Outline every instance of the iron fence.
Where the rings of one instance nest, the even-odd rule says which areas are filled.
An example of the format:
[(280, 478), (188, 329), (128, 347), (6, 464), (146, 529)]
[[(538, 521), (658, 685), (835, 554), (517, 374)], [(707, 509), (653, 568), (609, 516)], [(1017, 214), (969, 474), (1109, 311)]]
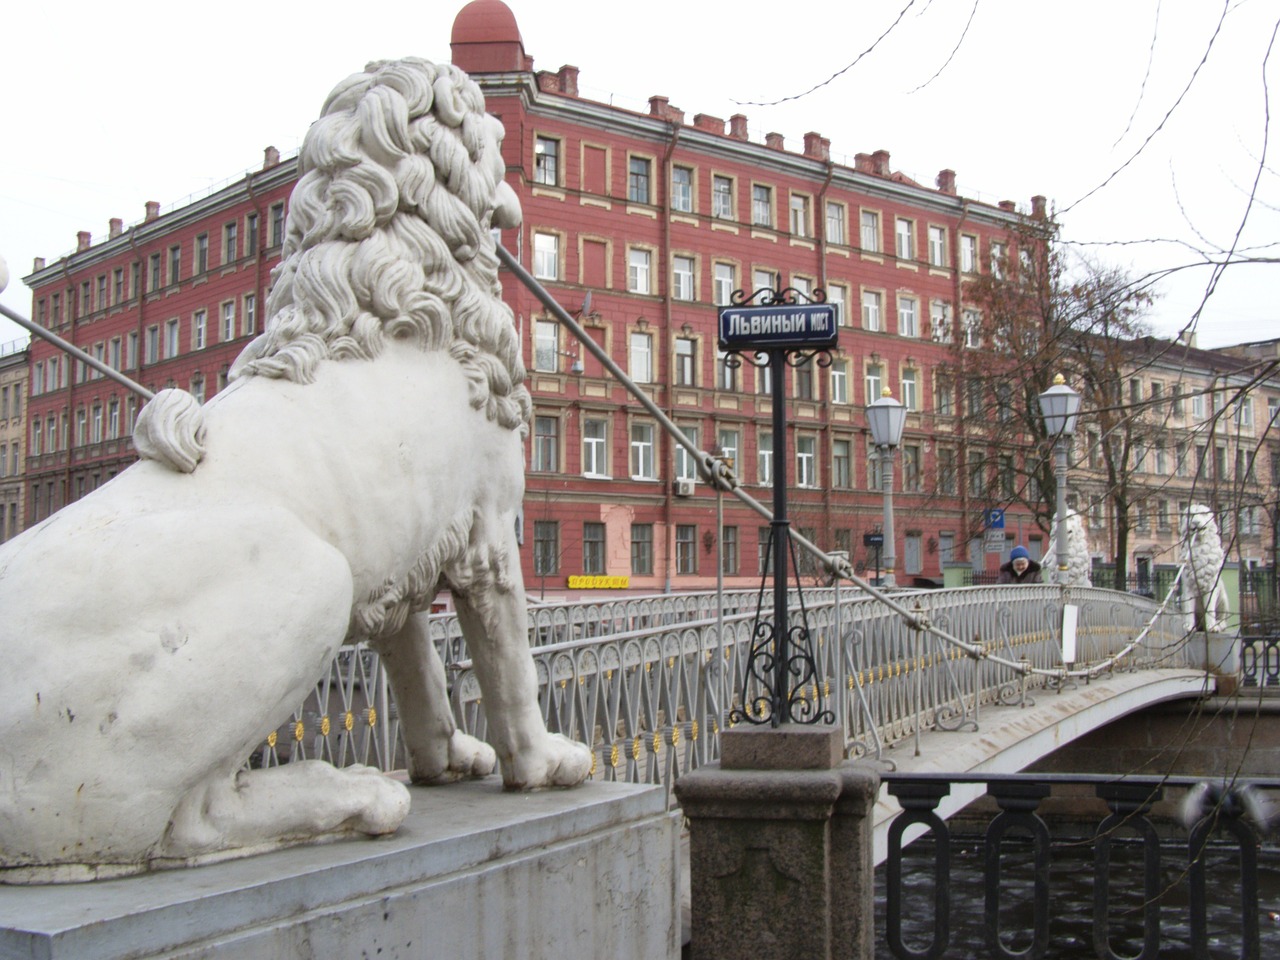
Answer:
[[(1259, 857), (1274, 807), (1267, 794), (1280, 788), (1280, 780), (1201, 783), (1189, 778), (1027, 774), (973, 776), (889, 773), (882, 778), (902, 809), (890, 824), (877, 954), (905, 960), (988, 957), (1034, 959), (1060, 957), (1137, 958), (1226, 956), (1248, 958), (1274, 956), (1280, 948), (1280, 929), (1260, 930)], [(955, 784), (982, 784), (993, 802), (984, 830), (972, 807), (963, 822), (941, 820), (935, 809)], [(1280, 895), (1280, 858), (1272, 847), (1266, 876), (1268, 896)], [(1072, 818), (1042, 817), (1039, 810), (1053, 796)], [(926, 832), (909, 855), (903, 848), (922, 831)]]
[[(729, 594), (720, 613), (711, 594), (531, 608), (528, 628), (547, 728), (592, 746), (593, 778), (670, 786), (679, 775), (719, 756), (718, 736), (733, 709), (748, 709), (759, 692), (744, 680), (751, 644), (756, 594)], [(1058, 626), (1063, 592), (1054, 586), (1003, 586), (898, 593), (894, 599), (910, 609), (908, 618), (854, 588), (805, 590), (805, 607), (818, 661), (817, 681), (798, 692), (824, 709), (831, 709), (844, 728), (850, 755), (880, 757), (885, 746), (933, 730), (976, 730), (986, 704), (1025, 702), (1028, 691), (1065, 677)], [(399, 769), (407, 765), (394, 699), (376, 654), (364, 645), (343, 649), (307, 703), (260, 748), (254, 762), (266, 765), (313, 757)], [(1139, 597), (1095, 589), (1071, 589), (1070, 598), (1079, 608), (1077, 672), (1188, 665), (1182, 615)], [(451, 706), (461, 730), (484, 739), (488, 728), (480, 689), (454, 616), (433, 614), (429, 627), (449, 668)]]

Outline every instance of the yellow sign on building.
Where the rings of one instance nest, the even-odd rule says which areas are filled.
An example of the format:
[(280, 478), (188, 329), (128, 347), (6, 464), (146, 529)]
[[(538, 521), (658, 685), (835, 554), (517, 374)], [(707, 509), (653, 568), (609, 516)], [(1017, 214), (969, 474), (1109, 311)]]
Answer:
[(567, 577), (567, 586), (571, 589), (625, 589), (629, 587), (629, 576), (580, 575)]

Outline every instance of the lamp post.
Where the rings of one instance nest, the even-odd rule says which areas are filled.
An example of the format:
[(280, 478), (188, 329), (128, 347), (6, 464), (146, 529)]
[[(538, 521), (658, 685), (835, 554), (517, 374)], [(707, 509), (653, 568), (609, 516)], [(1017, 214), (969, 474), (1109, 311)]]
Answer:
[(1070, 437), (1075, 433), (1081, 398), (1079, 394), (1066, 385), (1064, 377), (1058, 373), (1052, 386), (1038, 396), (1047, 435), (1054, 440), (1056, 499), (1058, 521), (1055, 533), (1055, 555), (1057, 559), (1059, 572), (1058, 581), (1064, 583), (1066, 567), (1066, 495), (1067, 449)]
[(883, 557), (885, 570), (883, 586), (891, 588), (896, 586), (894, 572), (896, 558), (892, 499), (893, 477), (893, 451), (900, 444), (905, 423), (905, 409), (902, 403), (893, 398), (889, 389), (885, 388), (880, 399), (867, 406), (866, 414), (874, 445), (881, 450), (880, 462), (883, 493)]

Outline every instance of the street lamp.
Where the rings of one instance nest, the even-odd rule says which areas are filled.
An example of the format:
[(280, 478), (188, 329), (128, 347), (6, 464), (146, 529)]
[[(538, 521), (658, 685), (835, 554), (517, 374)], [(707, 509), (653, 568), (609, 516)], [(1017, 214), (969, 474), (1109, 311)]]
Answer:
[(1066, 495), (1067, 449), (1070, 437), (1075, 433), (1081, 398), (1079, 394), (1066, 385), (1063, 375), (1057, 374), (1052, 386), (1038, 396), (1047, 435), (1054, 440), (1056, 495), (1058, 522), (1055, 534), (1055, 554), (1057, 558), (1059, 571), (1059, 582), (1065, 581), (1064, 573), (1067, 569), (1066, 542)]
[(881, 473), (884, 498), (883, 505), (883, 556), (885, 571), (882, 585), (888, 588), (896, 586), (894, 575), (895, 555), (892, 496), (893, 480), (893, 451), (900, 444), (905, 423), (905, 406), (892, 397), (890, 390), (885, 387), (880, 398), (866, 407), (866, 415), (874, 444), (881, 450)]

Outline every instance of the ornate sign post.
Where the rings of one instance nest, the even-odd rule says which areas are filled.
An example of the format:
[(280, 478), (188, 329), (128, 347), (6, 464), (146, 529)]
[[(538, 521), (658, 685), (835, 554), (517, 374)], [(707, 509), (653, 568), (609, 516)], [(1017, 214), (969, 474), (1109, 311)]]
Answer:
[[(825, 367), (831, 364), (830, 350), (838, 341), (836, 309), (825, 302), (825, 291), (816, 290), (811, 298), (789, 287), (782, 290), (761, 289), (749, 295), (735, 290), (731, 305), (719, 309), (719, 346), (730, 366), (740, 366), (743, 361), (769, 370), (772, 402), (773, 453), (773, 517), (764, 567), (773, 559), (773, 616), (770, 622), (758, 607), (747, 665), (743, 709), (732, 714), (733, 719), (758, 724), (833, 722), (832, 712), (820, 710), (816, 694), (812, 703), (802, 694), (808, 683), (816, 683), (816, 664), (801, 597), (801, 622), (793, 628), (788, 625), (787, 581), (789, 557), (794, 562), (786, 506), (786, 464), (785, 369), (812, 362)], [(748, 684), (753, 677), (766, 692), (747, 701)], [(762, 580), (760, 608), (763, 604), (764, 584)]]

